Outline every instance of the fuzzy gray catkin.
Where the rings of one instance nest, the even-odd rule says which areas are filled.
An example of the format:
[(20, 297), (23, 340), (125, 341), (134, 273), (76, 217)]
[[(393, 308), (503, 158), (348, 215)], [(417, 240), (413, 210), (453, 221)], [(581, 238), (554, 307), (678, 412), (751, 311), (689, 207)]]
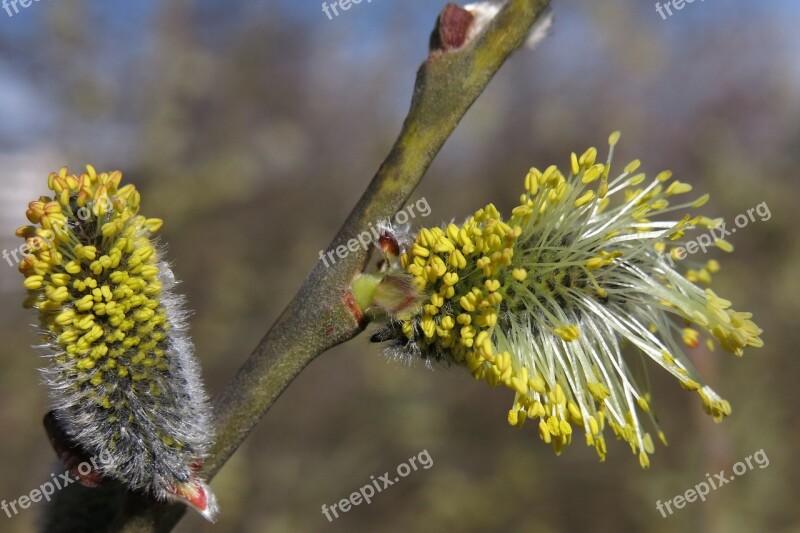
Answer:
[(19, 264), (29, 295), (25, 305), (38, 309), (50, 364), (42, 371), (53, 401), (53, 415), (61, 430), (86, 456), (104, 458), (100, 468), (104, 477), (116, 478), (130, 488), (164, 500), (176, 500), (189, 504), (211, 521), (218, 511), (215, 498), (198, 473), (212, 438), (210, 411), (187, 328), (184, 300), (173, 292), (177, 281), (151, 238), (163, 222), (138, 215), (140, 195), (131, 184), (120, 188), (121, 172), (97, 173), (90, 165), (82, 175), (69, 175), (66, 168), (49, 176), (48, 184), (54, 195), (30, 203), (27, 215), (32, 225), (20, 228), (16, 235), (25, 239), (28, 251)]

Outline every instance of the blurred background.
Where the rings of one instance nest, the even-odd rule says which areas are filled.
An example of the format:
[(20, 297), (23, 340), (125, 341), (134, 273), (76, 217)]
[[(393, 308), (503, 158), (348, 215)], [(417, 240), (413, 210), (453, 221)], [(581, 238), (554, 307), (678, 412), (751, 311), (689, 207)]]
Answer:
[[(190, 512), (177, 531), (297, 532), (313, 531), (528, 532), (615, 531), (800, 531), (800, 513), (796, 501), (800, 470), (792, 456), (800, 439), (798, 328), (793, 322), (800, 314), (800, 235), (796, 227), (800, 130), (800, 4), (778, 0), (694, 2), (664, 21), (651, 2), (556, 0), (553, 34), (534, 52), (521, 51), (507, 63), (440, 153), (413, 199), (425, 196), (433, 210), (425, 225), (462, 217), (491, 200), (505, 213), (515, 204), (528, 167), (567, 163), (569, 153), (595, 144), (602, 152), (613, 129), (623, 130), (617, 163), (640, 157), (649, 173), (668, 168), (712, 198), (704, 212), (728, 220), (765, 201), (772, 219), (752, 223), (732, 237), (735, 254), (710, 253), (723, 262), (714, 287), (740, 310), (753, 311), (767, 346), (739, 358), (695, 349), (690, 355), (710, 384), (732, 403), (734, 414), (719, 426), (703, 413), (699, 399), (653, 365), (654, 401), (670, 446), (658, 446), (651, 469), (643, 472), (625, 444), (611, 440), (605, 464), (579, 438), (558, 458), (540, 441), (534, 426), (512, 429), (506, 421), (510, 392), (476, 383), (461, 369), (409, 367), (387, 360), (365, 334), (319, 357), (294, 382), (212, 484), (224, 511), (215, 527)], [(45, 193), (47, 173), (67, 164), (76, 173), (89, 161), (99, 169), (120, 169), (142, 192), (144, 213), (164, 219), (170, 259), (194, 312), (191, 328), (211, 395), (218, 394), (288, 302), (387, 154), (408, 109), (416, 68), (426, 55), (428, 37), (443, 0), (365, 1), (329, 20), (318, 0), (244, 1), (176, 0), (36, 2), (12, 17), (0, 12), (0, 250), (19, 246), (12, 231), (25, 222), (26, 203)], [(43, 362), (33, 349), (35, 313), (22, 310), (22, 275), (0, 262), (2, 369), (0, 384), (0, 499), (14, 500), (60, 471), (40, 422), (49, 405), (36, 370)], [(425, 449), (434, 462), (330, 523), (320, 511)], [(665, 519), (654, 502), (672, 498), (762, 448), (770, 466), (758, 468)], [(33, 531), (40, 503), (9, 519), (0, 513), (0, 532)]]

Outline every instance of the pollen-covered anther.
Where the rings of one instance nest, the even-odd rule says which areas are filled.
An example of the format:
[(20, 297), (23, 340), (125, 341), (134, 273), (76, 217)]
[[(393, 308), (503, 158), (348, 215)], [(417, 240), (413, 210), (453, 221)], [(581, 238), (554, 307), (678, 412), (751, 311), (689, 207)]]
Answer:
[(577, 326), (573, 325), (567, 326), (561, 326), (553, 330), (554, 333), (563, 340), (567, 342), (571, 342), (577, 340), (580, 336), (580, 330)]
[(682, 338), (685, 345), (691, 348), (696, 348), (699, 344), (699, 332), (692, 328), (684, 328), (682, 331)]

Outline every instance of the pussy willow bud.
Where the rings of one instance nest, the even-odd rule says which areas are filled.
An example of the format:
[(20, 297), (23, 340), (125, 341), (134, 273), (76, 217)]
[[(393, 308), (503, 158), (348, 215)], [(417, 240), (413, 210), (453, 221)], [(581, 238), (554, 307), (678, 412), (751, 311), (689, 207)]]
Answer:
[(138, 216), (140, 195), (132, 185), (121, 186), (121, 172), (99, 173), (90, 166), (79, 176), (68, 173), (66, 168), (50, 175), (48, 183), (53, 195), (30, 203), (27, 215), (31, 225), (17, 229), (17, 235), (26, 240), (28, 251), (20, 265), (28, 292), (26, 306), (37, 309), (50, 364), (42, 371), (52, 399), (54, 422), (87, 457), (102, 457), (102, 476), (118, 479), (131, 489), (145, 492), (159, 499), (183, 501), (212, 521), (218, 511), (214, 496), (197, 473), (212, 437), (208, 402), (188, 334), (183, 299), (173, 293), (176, 280), (151, 236), (162, 226), (162, 220)]
[[(578, 427), (602, 460), (607, 453), (602, 430), (609, 425), (617, 437), (627, 442), (643, 468), (647, 467), (655, 446), (641, 419), (647, 418), (662, 441), (666, 440), (655, 422), (647, 383), (623, 355), (623, 345), (656, 363), (676, 378), (684, 388), (698, 393), (706, 411), (718, 421), (730, 413), (730, 405), (702, 381), (681, 347), (696, 348), (703, 337), (711, 350), (715, 342), (739, 357), (746, 347), (762, 347), (761, 330), (751, 320), (751, 313), (738, 312), (706, 286), (720, 266), (716, 260), (698, 266), (687, 260), (678, 263), (687, 232), (716, 223), (709, 218), (688, 214), (677, 220), (664, 219), (664, 215), (703, 206), (708, 195), (686, 201), (674, 201), (693, 189), (687, 184), (671, 180), (672, 172), (663, 172), (650, 179), (637, 171), (639, 160), (629, 163), (619, 175), (611, 175), (611, 159), (619, 132), (610, 136), (608, 161), (597, 162), (597, 150), (592, 147), (579, 156), (572, 153), (566, 173), (553, 166), (541, 171), (534, 168), (527, 174), (519, 204), (506, 219), (491, 203), (460, 224), (422, 229), (378, 281), (356, 280), (352, 289), (365, 308), (375, 307), (386, 313), (389, 323), (372, 337), (377, 342), (388, 342), (389, 354), (432, 360), (444, 360), (464, 366), (477, 380), (509, 388), (515, 396), (507, 418), (511, 425), (522, 426), (526, 419), (537, 419), (539, 437), (560, 453)], [(714, 243), (725, 252), (733, 248), (725, 240)]]

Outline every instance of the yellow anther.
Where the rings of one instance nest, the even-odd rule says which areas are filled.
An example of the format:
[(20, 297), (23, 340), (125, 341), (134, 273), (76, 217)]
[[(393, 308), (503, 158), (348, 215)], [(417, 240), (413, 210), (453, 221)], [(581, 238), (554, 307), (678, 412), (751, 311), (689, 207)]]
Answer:
[(537, 393), (541, 394), (545, 394), (547, 390), (546, 386), (546, 382), (543, 376), (540, 372), (537, 372), (535, 376), (529, 379), (528, 383), (530, 387), (534, 389)]
[(447, 273), (443, 276), (442, 280), (445, 285), (452, 286), (456, 284), (458, 282), (459, 278), (458, 274), (454, 272), (449, 272), (451, 273)]
[(596, 147), (589, 147), (579, 158), (579, 164), (584, 168), (588, 168), (593, 166), (595, 162), (598, 153)]
[(163, 225), (163, 220), (156, 218), (150, 218), (143, 223), (149, 232), (154, 233), (160, 230)]
[(476, 337), (475, 339), (475, 343), (477, 346), (481, 346), (484, 341), (488, 340), (489, 336), (487, 332), (485, 331), (480, 331)]
[(475, 311), (475, 306), (473, 302), (467, 297), (465, 296), (466, 297), (461, 297), (459, 301), (461, 307), (466, 311), (472, 312)]
[(587, 387), (594, 398), (598, 403), (602, 403), (609, 395), (610, 397), (610, 392), (604, 384), (596, 382), (588, 382)]
[(636, 159), (628, 163), (624, 168), (624, 172), (628, 174), (632, 174), (634, 172), (639, 168), (641, 164), (640, 160)]
[(412, 255), (419, 257), (427, 257), (430, 255), (430, 251), (426, 248), (417, 243), (412, 246)]
[[(631, 186), (637, 186), (642, 183), (646, 179), (646, 175), (644, 173), (640, 173), (635, 175), (628, 180), (628, 184)], [(631, 197), (638, 195), (639, 191), (631, 191), (630, 193)], [(630, 191), (626, 191), (627, 194)]]
[(646, 452), (643, 451), (639, 453), (639, 460), (640, 466), (644, 469), (648, 469), (650, 465), (650, 462), (649, 457)]
[(78, 273), (81, 272), (81, 266), (79, 262), (77, 261), (71, 261), (65, 265), (64, 268), (66, 272), (73, 275)]
[(729, 253), (733, 251), (734, 249), (733, 245), (731, 244), (727, 241), (723, 239), (717, 239), (714, 244), (719, 248), (724, 251)]
[(467, 262), (464, 256), (461, 251), (455, 250), (450, 254), (448, 258), (448, 262), (451, 266), (455, 268), (462, 269), (466, 267)]
[(655, 179), (659, 182), (663, 183), (667, 181), (671, 178), (673, 174), (671, 170), (665, 170), (657, 174)]
[(548, 424), (544, 420), (540, 420), (538, 428), (539, 428), (539, 433), (541, 440), (547, 443), (551, 443), (551, 435)]
[(670, 196), (684, 193), (692, 191), (692, 186), (689, 184), (683, 183), (679, 181), (673, 181), (667, 188), (665, 192), (665, 196)]
[(521, 282), (527, 279), (528, 273), (524, 268), (516, 268), (512, 270), (512, 276), (516, 281)]
[(37, 275), (33, 275), (26, 278), (23, 283), (24, 287), (29, 290), (38, 290), (42, 288), (43, 276)]
[(527, 175), (526, 175), (524, 184), (526, 190), (531, 196), (535, 196), (537, 194), (539, 185), (539, 181), (542, 175), (536, 168), (531, 168)]
[(582, 415), (579, 408), (575, 402), (569, 401), (567, 405), (570, 416), (573, 422), (577, 423), (582, 425), (583, 421), (582, 419)]
[(600, 178), (602, 174), (604, 169), (604, 165), (594, 165), (585, 172), (581, 180), (582, 184), (589, 184)]
[(580, 331), (578, 327), (574, 325), (568, 326), (563, 326), (556, 328), (553, 332), (562, 339), (567, 342), (571, 342), (577, 340), (580, 336)]
[(594, 190), (587, 190), (582, 196), (575, 200), (574, 205), (576, 207), (581, 207), (587, 204), (594, 199), (595, 195)]
[(644, 397), (640, 397), (636, 399), (639, 406), (645, 413), (649, 413), (650, 408), (648, 403), (646, 399)]
[(578, 175), (580, 171), (580, 168), (577, 155), (573, 152), (572, 152), (570, 156), (570, 168), (572, 175)]
[(556, 384), (554, 391), (554, 400), (556, 404), (562, 405), (566, 405), (566, 398), (562, 388), (560, 384)]
[(694, 208), (698, 208), (703, 206), (707, 203), (710, 198), (710, 194), (704, 194), (695, 200), (691, 205)]

